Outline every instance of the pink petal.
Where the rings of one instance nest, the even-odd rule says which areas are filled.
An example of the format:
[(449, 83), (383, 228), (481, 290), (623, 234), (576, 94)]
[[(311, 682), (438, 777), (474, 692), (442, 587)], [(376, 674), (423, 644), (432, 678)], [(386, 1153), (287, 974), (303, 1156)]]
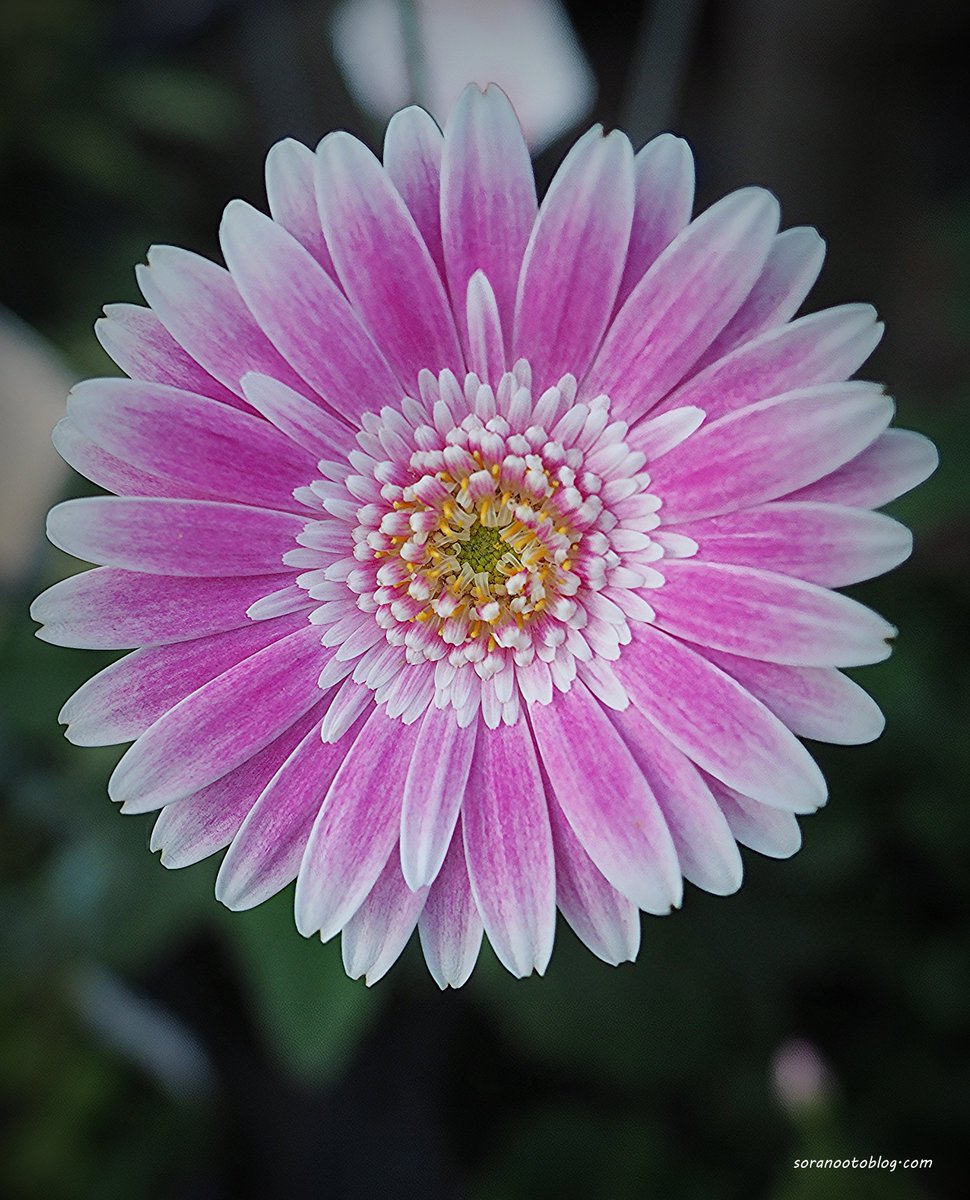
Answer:
[(440, 194), (443, 135), (435, 121), (425, 109), (414, 104), (395, 113), (388, 123), (384, 138), (383, 164), (388, 176), (405, 202), (443, 280), (445, 276), (444, 252), (442, 247)]
[(146, 647), (117, 661), (88, 680), (63, 706), (58, 720), (69, 725), (65, 736), (75, 745), (110, 745), (133, 740), (178, 702), (231, 667), (306, 624), (306, 614), (296, 613), (183, 643)]
[(682, 872), (689, 881), (713, 894), (729, 895), (741, 886), (743, 868), (736, 842), (724, 817), (696, 768), (639, 710), (633, 706), (610, 718), (648, 782), (662, 812), (672, 838)]
[(109, 795), (131, 812), (147, 812), (195, 792), (235, 769), (266, 746), (301, 717), (321, 698), (316, 679), (329, 653), (319, 645), (318, 630), (307, 625), (237, 664), (181, 701), (144, 732), (120, 760), (109, 782)]
[(518, 724), (484, 732), (477, 742), (462, 810), (462, 828), (468, 873), (472, 892), (490, 942), (499, 960), (516, 977), (525, 977), (535, 970), (542, 975), (550, 959), (555, 931), (555, 874), (553, 845), (539, 765), (526, 722), (520, 719)]
[(681, 872), (667, 825), (646, 780), (599, 703), (578, 679), (565, 695), (556, 695), (552, 704), (531, 706), (529, 716), (544, 767), (556, 799), (583, 848), (610, 884), (639, 907), (661, 915), (680, 903), (682, 892)]
[(305, 247), (332, 279), (337, 279), (323, 233), (317, 206), (314, 180), (315, 164), (315, 153), (302, 143), (288, 137), (272, 146), (267, 155), (265, 167), (266, 191), (270, 212), (274, 221)]
[[(242, 387), (249, 404), (289, 439), (309, 452), (317, 459), (338, 460), (346, 456), (347, 427), (319, 405), (271, 377), (254, 373), (243, 376)], [(312, 479), (320, 473), (315, 470)]]
[(404, 877), (412, 891), (432, 882), (440, 869), (453, 835), (471, 765), (476, 740), (477, 722), (463, 729), (458, 726), (453, 709), (440, 709), (430, 706), (423, 719), (405, 783), (401, 819), (401, 864)]
[(790, 812), (758, 802), (725, 786), (715, 779), (709, 779), (708, 783), (735, 837), (741, 844), (770, 857), (782, 859), (790, 857), (801, 847), (801, 833), (796, 817)]
[(701, 560), (747, 566), (787, 574), (827, 587), (845, 586), (880, 575), (904, 561), (912, 552), (912, 536), (908, 528), (886, 516), (863, 509), (807, 502), (776, 502), (678, 526), (678, 532), (697, 541)]
[(187, 576), (240, 576), (289, 571), (282, 559), (306, 524), (306, 519), (292, 514), (230, 503), (136, 497), (92, 497), (63, 502), (48, 513), (47, 535), (54, 545), (86, 561), (162, 575)]
[(476, 271), (468, 281), (466, 302), (467, 352), (466, 356), (469, 369), (477, 373), (481, 379), (496, 387), (506, 369), (506, 358), (504, 349), (503, 330), (494, 293), (486, 276), (480, 271)]
[(401, 875), (400, 855), (392, 851), (383, 870), (362, 904), (345, 925), (341, 933), (343, 962), (347, 974), (352, 980), (365, 976), (367, 986), (371, 986), (382, 978), (399, 957), (416, 926), (428, 893), (427, 886), (412, 892)]
[(665, 584), (650, 594), (658, 626), (688, 641), (765, 661), (804, 666), (855, 666), (884, 660), (892, 652), (887, 640), (896, 634), (894, 627), (869, 609), (846, 596), (803, 581), (757, 569), (688, 559), (664, 561)]
[(527, 357), (532, 367), (533, 395), (538, 395), (567, 372), (581, 378), (604, 335), (619, 285), (633, 217), (634, 192), (632, 148), (626, 136), (616, 130), (604, 138), (601, 127), (595, 127), (575, 143), (549, 186), (526, 247), (517, 289), (511, 358)]
[(862, 688), (837, 670), (829, 668), (786, 666), (738, 656), (707, 648), (704, 656), (730, 675), (781, 719), (798, 736), (838, 744), (859, 744), (869, 742), (878, 737), (884, 728), (885, 720), (877, 705)]
[(338, 743), (323, 743), (320, 735), (321, 711), (319, 707), (313, 710), (317, 718), (303, 738), (265, 785), (236, 835), (224, 859), (216, 881), (215, 897), (233, 911), (252, 908), (278, 892), (296, 878), (311, 830), (332, 780), (364, 726), (365, 720), (362, 716)]
[(706, 412), (709, 421), (768, 397), (798, 389), (845, 381), (865, 362), (880, 340), (883, 329), (872, 306), (867, 304), (849, 304), (808, 315), (790, 324), (766, 331), (693, 376), (663, 400), (663, 410), (695, 404)]
[(745, 301), (692, 370), (696, 373), (764, 331), (787, 323), (804, 301), (820, 272), (825, 257), (825, 242), (813, 227), (795, 227), (778, 234), (772, 244), (762, 272)]
[(640, 921), (638, 908), (613, 888), (593, 863), (577, 838), (554, 798), (550, 798), (549, 808), (556, 862), (556, 889), (557, 905), (568, 923), (583, 943), (602, 960), (612, 965), (635, 960), (640, 945)]
[(483, 931), (482, 921), (472, 895), (466, 866), (460, 818), (440, 872), (429, 892), (419, 920), (419, 936), (429, 971), (440, 988), (459, 987), (466, 982), (478, 958)]
[(295, 915), (297, 927), (306, 937), (319, 930), (322, 941), (331, 938), (348, 922), (376, 883), (397, 841), (404, 784), (419, 727), (388, 718), (381, 709), (375, 707), (333, 780), (310, 835), (297, 880)]
[(165, 384), (212, 398), (233, 407), (245, 408), (239, 397), (211, 375), (174, 339), (151, 309), (129, 304), (105, 305), (105, 316), (95, 323), (95, 332), (102, 346), (115, 363), (131, 378)]
[[(340, 288), (299, 243), (268, 218), (239, 199), (227, 205), (220, 229), (221, 246), (236, 286), (265, 334), (312, 388), (331, 408), (356, 426), (363, 411), (378, 411), (385, 403), (399, 399), (400, 388), (383, 355), (360, 322)], [(338, 438), (335, 420), (321, 414), (331, 437)], [(348, 432), (340, 443), (352, 449), (354, 444)]]
[(340, 685), (332, 701), (320, 730), (321, 741), (332, 744), (339, 743), (364, 711), (370, 709), (374, 702), (374, 692), (350, 679), (345, 679)]
[(136, 273), (142, 293), (169, 333), (189, 354), (233, 393), (241, 395), (240, 381), (247, 372), (254, 371), (269, 374), (298, 389), (306, 388), (302, 381), (263, 334), (244, 303), (228, 271), (196, 254), (172, 246), (154, 246), (149, 250), (147, 267), (137, 267)]
[(820, 771), (805, 748), (779, 720), (737, 682), (685, 644), (648, 625), (638, 625), (614, 668), (637, 708), (689, 759), (712, 775), (748, 795), (767, 802), (784, 795), (793, 807), (816, 808), (825, 801), (826, 789)]
[(305, 610), (313, 608), (313, 603), (304, 589), (295, 584), (289, 584), (261, 598), (247, 609), (247, 615), (251, 621), (262, 622), (290, 613), (303, 612), (304, 619), (309, 619), (309, 615)]
[(315, 478), (315, 461), (259, 417), (231, 410), (215, 401), (157, 384), (105, 378), (77, 384), (68, 398), (68, 416), (78, 430), (110, 453), (140, 469), (217, 498), (293, 511), (298, 506), (292, 495), (294, 488)]
[(150, 842), (151, 850), (162, 850), (161, 861), (164, 866), (175, 869), (191, 865), (222, 849), (229, 844), (269, 780), (307, 732), (319, 723), (321, 708), (318, 704), (310, 712), (290, 726), (266, 747), (226, 775), (191, 795), (166, 806), (156, 820)]
[(317, 179), (318, 203), (327, 241), (340, 279), (360, 319), (381, 348), (402, 384), (413, 388), (420, 370), (461, 369), (463, 360), (455, 326), (441, 278), (411, 214), (380, 164), (362, 143), (340, 131), (325, 138), (318, 148)]
[(605, 393), (611, 397), (613, 416), (632, 420), (646, 413), (679, 381), (739, 308), (761, 271), (777, 228), (779, 215), (777, 200), (763, 189), (747, 188), (728, 195), (692, 222), (661, 254), (637, 285), (617, 315), (580, 390), (580, 398)]
[(694, 196), (694, 162), (689, 145), (682, 139), (665, 132), (644, 145), (634, 158), (635, 199), (633, 220), (625, 267), (615, 306), (618, 310), (648, 269), (670, 243), (687, 225), (690, 220)]
[[(491, 84), (483, 94), (475, 84), (468, 85), (456, 102), (447, 121), (441, 171), (441, 204), (443, 244), (449, 290), (457, 304), (464, 300), (470, 277), (481, 268), (493, 289), (502, 328), (511, 332), (519, 272), (538, 208), (531, 160), (515, 113), (503, 91)], [(460, 327), (464, 314), (456, 309)]]
[(62, 458), (81, 475), (116, 495), (203, 499), (213, 499), (213, 493), (203, 488), (173, 482), (137, 468), (104, 450), (79, 431), (69, 418), (64, 417), (55, 426), (52, 437), (55, 448)]
[(878, 508), (915, 487), (935, 471), (940, 459), (935, 446), (921, 434), (906, 430), (893, 428), (887, 430), (856, 457), (830, 474), (784, 497), (790, 500), (820, 501), (869, 508)]
[(36, 635), (52, 644), (97, 649), (127, 649), (147, 644), (164, 644), (184, 641), (250, 624), (246, 609), (278, 585), (279, 575), (222, 578), (165, 577), (111, 568), (100, 568), (69, 577), (38, 595), (31, 607), (31, 617), (45, 625)]
[(893, 416), (893, 403), (876, 384), (852, 382), (793, 391), (743, 408), (705, 425), (665, 456), (651, 472), (651, 490), (664, 499), (660, 517), (666, 527), (770, 501), (822, 476), (858, 453), (884, 429)]
[(694, 433), (704, 421), (705, 415), (702, 410), (694, 407), (688, 407), (668, 411), (640, 422), (630, 433), (626, 440), (630, 449), (643, 453), (651, 467), (655, 460), (670, 452)]

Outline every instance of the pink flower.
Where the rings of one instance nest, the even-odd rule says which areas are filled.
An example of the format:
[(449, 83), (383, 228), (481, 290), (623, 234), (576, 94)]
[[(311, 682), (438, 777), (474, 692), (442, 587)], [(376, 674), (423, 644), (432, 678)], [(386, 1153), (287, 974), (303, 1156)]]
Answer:
[(681, 903), (682, 877), (720, 895), (740, 886), (739, 843), (780, 858), (799, 847), (797, 816), (825, 803), (825, 782), (797, 735), (841, 743), (868, 742), (883, 726), (878, 708), (839, 668), (885, 659), (893, 627), (834, 588), (886, 571), (910, 553), (909, 532), (873, 510), (927, 477), (937, 458), (919, 434), (888, 429), (893, 405), (877, 384), (848, 381), (882, 334), (871, 307), (854, 303), (791, 321), (819, 271), (824, 246), (814, 229), (778, 230), (778, 202), (760, 188), (734, 192), (692, 221), (693, 162), (684, 142), (664, 134), (635, 155), (625, 135), (593, 129), (574, 145), (538, 209), (529, 157), (513, 110), (498, 89), (463, 93), (443, 135), (422, 109), (404, 109), (389, 124), (383, 166), (352, 136), (332, 133), (314, 153), (288, 140), (269, 153), (269, 218), (234, 200), (220, 229), (228, 271), (181, 249), (156, 247), (138, 277), (149, 307), (111, 306), (98, 329), (103, 345), (131, 378), (88, 381), (74, 389), (55, 443), (72, 466), (117, 495), (65, 502), (49, 514), (51, 541), (100, 568), (59, 582), (34, 603), (43, 638), (61, 645), (137, 649), (84, 684), (60, 714), (78, 745), (130, 742), (108, 786), (125, 813), (161, 810), (151, 842), (168, 866), (185, 866), (227, 846), (216, 893), (232, 909), (252, 907), (296, 879), (296, 923), (302, 934), (341, 935), (347, 972), (374, 982), (395, 961), (416, 925), (434, 979), (458, 987), (471, 973), (484, 929), (500, 961), (517, 976), (547, 967), (558, 908), (589, 949), (611, 964), (636, 956), (640, 909), (660, 914)]

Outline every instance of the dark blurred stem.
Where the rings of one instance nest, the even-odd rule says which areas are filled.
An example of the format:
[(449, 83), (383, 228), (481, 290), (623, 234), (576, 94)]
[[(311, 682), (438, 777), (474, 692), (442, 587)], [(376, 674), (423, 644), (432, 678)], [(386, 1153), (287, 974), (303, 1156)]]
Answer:
[(428, 104), (426, 66), (416, 0), (398, 0), (398, 10), (404, 48), (406, 66), (410, 89), (410, 99), (412, 103)]
[(701, 6), (701, 0), (648, 0), (644, 6), (621, 115), (621, 126), (638, 146), (659, 132), (669, 129), (674, 122)]

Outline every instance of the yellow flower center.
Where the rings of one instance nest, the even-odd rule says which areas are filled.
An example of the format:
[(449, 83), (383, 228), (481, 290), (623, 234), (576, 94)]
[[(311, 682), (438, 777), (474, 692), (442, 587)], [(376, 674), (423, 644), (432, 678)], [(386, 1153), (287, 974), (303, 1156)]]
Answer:
[(500, 582), (496, 576), (496, 569), (500, 559), (508, 552), (508, 544), (504, 541), (499, 528), (486, 526), (476, 519), (466, 541), (458, 543), (455, 556), (459, 564), (467, 564), (474, 574), (487, 574), (493, 583)]

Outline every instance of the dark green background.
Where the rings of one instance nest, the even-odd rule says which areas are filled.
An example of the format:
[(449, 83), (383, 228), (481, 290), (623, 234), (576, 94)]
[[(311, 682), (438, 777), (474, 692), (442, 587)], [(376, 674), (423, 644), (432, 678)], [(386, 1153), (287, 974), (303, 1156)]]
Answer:
[[(689, 888), (682, 912), (645, 920), (640, 962), (614, 970), (598, 962), (562, 927), (547, 978), (514, 982), (487, 951), (462, 992), (439, 995), (414, 946), (373, 992), (343, 977), (337, 946), (304, 942), (292, 926), (290, 890), (255, 912), (231, 916), (212, 899), (213, 864), (170, 875), (147, 850), (150, 818), (120, 818), (103, 789), (118, 750), (77, 750), (62, 740), (55, 719), (61, 702), (109, 657), (39, 644), (25, 613), (31, 595), (75, 567), (40, 541), (32, 568), (7, 585), (0, 611), (0, 972), (0, 1194), (26, 1200), (358, 1197), (579, 1198), (925, 1198), (967, 1195), (968, 1075), (968, 583), (970, 180), (962, 72), (970, 45), (964, 5), (744, 1), (700, 4), (666, 101), (633, 96), (641, 6), (572, 3), (573, 18), (601, 83), (596, 118), (615, 125), (632, 113), (639, 141), (670, 122), (695, 145), (702, 204), (745, 182), (773, 187), (789, 223), (818, 223), (830, 254), (813, 306), (868, 298), (888, 320), (888, 336), (867, 370), (897, 395), (900, 424), (928, 432), (942, 448), (939, 475), (891, 510), (916, 529), (916, 555), (893, 576), (853, 590), (901, 628), (893, 659), (859, 674), (888, 714), (888, 732), (872, 747), (815, 749), (832, 787), (830, 807), (804, 822), (805, 848), (786, 864), (745, 853), (747, 880), (738, 896), (721, 900)], [(341, 88), (326, 43), (327, 4), (68, 0), (8, 0), (0, 9), (0, 300), (52, 340), (77, 374), (111, 371), (89, 330), (103, 302), (137, 299), (132, 267), (154, 240), (213, 254), (220, 207), (238, 193), (260, 204), (264, 151), (287, 133), (311, 142), (335, 126), (379, 140)], [(791, 1038), (810, 1041), (829, 1068), (829, 1082), (815, 1103), (786, 1108), (772, 1083), (772, 1059)], [(931, 1171), (813, 1172), (792, 1169), (795, 1157), (933, 1157)], [(539, 157), (539, 182), (547, 182), (568, 138)]]

